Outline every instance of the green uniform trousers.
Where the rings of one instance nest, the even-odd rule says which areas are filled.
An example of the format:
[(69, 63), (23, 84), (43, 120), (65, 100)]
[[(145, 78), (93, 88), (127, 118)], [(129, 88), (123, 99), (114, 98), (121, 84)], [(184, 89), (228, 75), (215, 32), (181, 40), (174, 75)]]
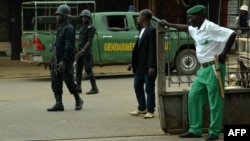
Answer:
[[(192, 84), (191, 90), (190, 91), (188, 95), (188, 102), (189, 124), (189, 132), (194, 133), (192, 134), (200, 135), (202, 134), (203, 114), (203, 109), (204, 105), (207, 101), (208, 99), (210, 111), (210, 121), (209, 134), (212, 134), (219, 135), (222, 125), (224, 109), (224, 100), (221, 96), (220, 94), (219, 85), (218, 81), (216, 77), (214, 65), (211, 65), (207, 67), (202, 67), (198, 70), (196, 74), (196, 78)], [(222, 63), (219, 63), (223, 86), (224, 86), (225, 80), (226, 69), (226, 65)]]

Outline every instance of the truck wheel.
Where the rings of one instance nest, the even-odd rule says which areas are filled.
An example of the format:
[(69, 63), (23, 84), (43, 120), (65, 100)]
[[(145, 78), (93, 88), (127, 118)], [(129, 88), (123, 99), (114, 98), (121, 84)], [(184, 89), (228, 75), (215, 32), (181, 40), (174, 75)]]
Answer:
[(195, 50), (189, 49), (185, 49), (178, 53), (178, 54), (175, 61), (175, 65), (176, 69), (179, 74), (195, 74), (196, 72), (200, 67), (200, 65), (197, 59)]

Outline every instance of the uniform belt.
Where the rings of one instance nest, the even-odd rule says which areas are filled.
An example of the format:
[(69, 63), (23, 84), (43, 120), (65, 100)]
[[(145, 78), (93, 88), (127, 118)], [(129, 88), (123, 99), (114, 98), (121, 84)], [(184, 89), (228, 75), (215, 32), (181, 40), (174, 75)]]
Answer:
[(211, 65), (215, 64), (215, 61), (209, 61), (211, 62), (201, 63), (202, 68), (203, 67), (207, 67)]

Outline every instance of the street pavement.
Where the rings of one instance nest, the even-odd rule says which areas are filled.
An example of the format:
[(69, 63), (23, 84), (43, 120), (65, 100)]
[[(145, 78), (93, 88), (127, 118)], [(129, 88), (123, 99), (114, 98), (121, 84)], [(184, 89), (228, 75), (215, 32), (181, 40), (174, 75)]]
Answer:
[[(144, 119), (143, 116), (134, 117), (127, 114), (131, 111), (136, 110), (137, 105), (133, 88), (133, 79), (131, 76), (127, 75), (120, 77), (97, 77), (97, 84), (100, 90), (100, 93), (96, 95), (91, 95), (81, 94), (81, 96), (84, 100), (84, 106), (82, 110), (78, 111), (74, 111), (74, 100), (64, 85), (64, 92), (63, 99), (65, 110), (64, 112), (48, 112), (45, 110), (54, 104), (54, 99), (50, 87), (49, 77), (39, 75), (33, 77), (31, 76), (27, 77), (28, 70), (24, 69), (23, 73), (19, 65), (10, 61), (9, 65), (5, 65), (6, 71), (10, 65), (9, 71), (19, 70), (19, 74), (24, 74), (24, 77), (20, 77), (23, 75), (15, 75), (19, 77), (0, 77), (0, 87), (1, 91), (0, 96), (0, 111), (1, 115), (0, 122), (0, 140), (3, 141), (83, 141), (204, 141), (206, 136), (205, 132), (202, 138), (194, 139), (180, 139), (177, 134), (169, 134), (164, 132), (161, 128), (158, 111), (157, 112), (158, 102), (156, 106), (155, 118), (151, 119)], [(83, 80), (84, 91), (88, 91), (90, 87), (88, 80)], [(172, 86), (169, 90), (175, 90), (180, 89), (180, 86)], [(123, 68), (112, 68), (109, 70), (127, 70)], [(105, 71), (99, 66), (100, 70), (95, 69), (96, 73)], [(219, 141), (223, 141), (223, 134), (221, 134)], [(181, 89), (185, 89), (188, 87), (181, 87)], [(1, 61), (0, 63), (0, 70), (1, 68)]]
[[(64, 88), (64, 92), (63, 99), (65, 110), (64, 112), (48, 112), (45, 110), (54, 104), (54, 99), (50, 87), (50, 83), (48, 78), (22, 78), (0, 79), (0, 86), (1, 90), (0, 99), (0, 111), (1, 115), (0, 124), (0, 141), (7, 141), (75, 141), (200, 141), (204, 140), (206, 133), (204, 137), (199, 139), (181, 139), (176, 135), (170, 135), (162, 131), (160, 124), (158, 111), (155, 112), (155, 118), (151, 119), (145, 119), (141, 116), (135, 117), (128, 114), (131, 111), (136, 109), (136, 102), (132, 86), (133, 77), (127, 77), (123, 78), (102, 78), (96, 80), (101, 93), (94, 95), (80, 94), (84, 101), (84, 106), (82, 110), (78, 111), (74, 111), (74, 100), (65, 87)], [(84, 91), (90, 90), (89, 81), (85, 80), (83, 81)], [(223, 138), (221, 135), (221, 141)]]

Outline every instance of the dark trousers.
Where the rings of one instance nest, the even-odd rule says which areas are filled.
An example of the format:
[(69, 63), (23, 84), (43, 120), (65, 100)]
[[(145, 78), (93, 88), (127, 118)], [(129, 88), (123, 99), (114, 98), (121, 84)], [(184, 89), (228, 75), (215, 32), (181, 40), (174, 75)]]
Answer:
[[(153, 113), (154, 113), (155, 109), (155, 85), (156, 75), (154, 76), (150, 76), (146, 73), (140, 73), (136, 72), (134, 75), (134, 87), (136, 95), (136, 96), (138, 103), (138, 110), (142, 111), (146, 109), (147, 109), (148, 112)], [(144, 83), (145, 85), (145, 91), (144, 90)], [(145, 93), (146, 92), (147, 95), (145, 95)]]
[(75, 94), (77, 94), (76, 86), (74, 82), (74, 75), (73, 60), (71, 61), (66, 63), (64, 72), (62, 73), (57, 72), (53, 63), (51, 65), (51, 86), (53, 91), (55, 95), (62, 95), (63, 91), (63, 81), (64, 81), (70, 93)]
[(82, 79), (82, 72), (84, 68), (86, 73), (87, 73), (87, 77), (91, 80), (91, 79), (95, 79), (94, 76), (93, 70), (92, 67), (92, 56), (90, 55), (86, 56), (83, 56), (79, 58), (78, 58), (77, 62), (76, 73), (76, 79), (77, 83), (80, 83)]

